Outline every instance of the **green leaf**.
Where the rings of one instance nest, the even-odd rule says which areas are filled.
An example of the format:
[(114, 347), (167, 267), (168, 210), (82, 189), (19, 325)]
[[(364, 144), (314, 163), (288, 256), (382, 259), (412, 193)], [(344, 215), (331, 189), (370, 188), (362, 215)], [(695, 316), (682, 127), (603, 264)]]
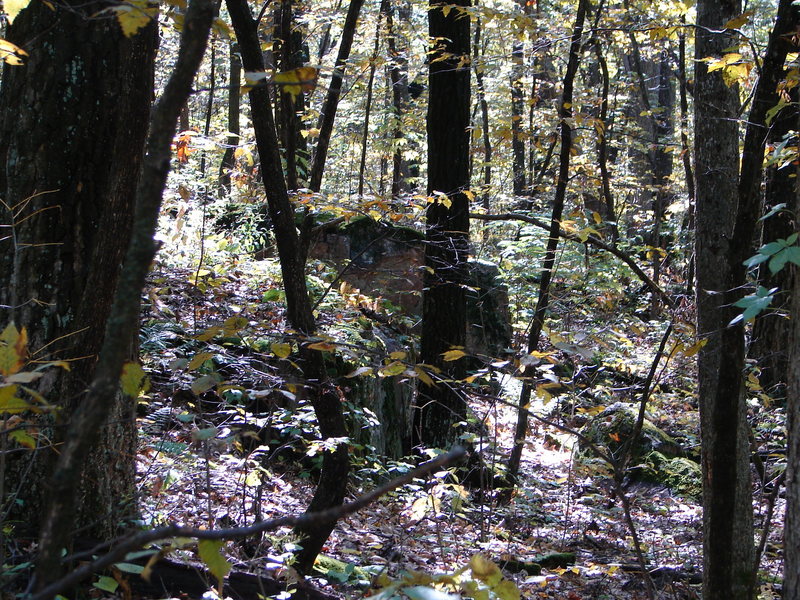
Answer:
[(786, 208), (786, 203), (780, 203), (773, 206), (768, 213), (763, 216), (758, 220), (762, 221), (765, 220), (773, 216), (785, 208)]
[(211, 358), (213, 358), (214, 354), (210, 352), (202, 352), (195, 355), (188, 364), (187, 367), (190, 371), (198, 368)]
[(204, 564), (208, 567), (211, 573), (222, 583), (225, 577), (231, 569), (231, 564), (221, 555), (220, 550), (224, 543), (222, 540), (200, 540), (198, 544), (199, 555)]
[(191, 390), (195, 395), (199, 395), (209, 390), (217, 385), (218, 381), (218, 377), (214, 375), (204, 375), (195, 380), (191, 384)]
[(121, 388), (124, 394), (132, 398), (137, 398), (141, 392), (149, 389), (149, 381), (145, 372), (141, 366), (135, 362), (126, 362), (123, 367), (122, 375), (120, 381)]
[(191, 436), (194, 441), (203, 441), (215, 438), (218, 434), (220, 430), (216, 427), (209, 427), (211, 428), (197, 429), (192, 432)]
[(729, 326), (735, 325), (741, 321), (747, 321), (754, 318), (771, 304), (774, 294), (778, 288), (773, 288), (769, 290), (760, 285), (755, 293), (744, 297), (734, 303), (734, 306), (745, 309), (743, 313), (730, 321)]
[(287, 358), (290, 354), (292, 349), (291, 344), (287, 343), (272, 343), (270, 346), (272, 353), (277, 357), (282, 359)]
[(94, 587), (99, 589), (110, 593), (114, 593), (117, 589), (119, 585), (117, 581), (114, 578), (106, 576), (99, 576), (98, 581), (93, 584)]
[(768, 264), (770, 272), (774, 274), (780, 271), (785, 266), (789, 259), (789, 255), (787, 252), (787, 247), (780, 252), (776, 253), (770, 260)]
[(749, 268), (756, 266), (761, 263), (764, 262), (770, 258), (768, 255), (762, 254), (759, 253), (751, 257), (742, 263)]
[(132, 563), (120, 562), (122, 563), (115, 563), (114, 566), (121, 571), (134, 574), (141, 574), (144, 570), (144, 566)]

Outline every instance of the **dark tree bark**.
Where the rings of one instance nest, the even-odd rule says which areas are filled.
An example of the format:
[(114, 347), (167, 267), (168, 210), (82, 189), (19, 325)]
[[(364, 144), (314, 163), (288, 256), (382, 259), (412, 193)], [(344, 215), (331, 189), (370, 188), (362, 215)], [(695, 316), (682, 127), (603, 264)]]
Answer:
[[(63, 548), (68, 546), (76, 525), (75, 515), (83, 499), (77, 496), (82, 474), (87, 475), (87, 458), (95, 445), (107, 443), (100, 434), (108, 419), (114, 416), (114, 406), (124, 362), (128, 354), (126, 340), (137, 334), (140, 311), (140, 298), (150, 266), (157, 250), (155, 235), (162, 195), (170, 165), (171, 145), (180, 111), (191, 91), (191, 85), (202, 60), (211, 26), (217, 11), (214, 0), (192, 0), (186, 12), (179, 53), (175, 69), (150, 119), (151, 129), (142, 166), (142, 174), (136, 185), (134, 219), (129, 232), (130, 241), (118, 285), (113, 291), (113, 303), (105, 325), (102, 345), (90, 387), (69, 425), (50, 484), (52, 494), (42, 525), (36, 569), (36, 589), (40, 590), (59, 578), (62, 569), (61, 558)], [(128, 405), (133, 406), (132, 398), (126, 398)], [(134, 455), (126, 457), (131, 462)]]
[[(726, 86), (719, 72), (708, 73), (706, 64), (698, 60), (710, 56), (722, 56), (725, 48), (734, 42), (735, 34), (721, 28), (726, 22), (741, 13), (739, 1), (701, 0), (697, 6), (695, 81), (696, 245), (697, 299), (697, 331), (699, 337), (708, 341), (698, 354), (698, 369), (702, 443), (704, 527), (704, 599), (749, 600), (752, 596), (752, 573), (754, 554), (747, 426), (743, 393), (741, 387), (743, 348), (738, 337), (729, 343), (723, 340), (723, 331), (736, 313), (725, 309), (724, 292), (736, 287), (731, 278), (731, 242), (728, 233), (733, 230), (736, 213), (739, 156), (738, 149), (738, 88)], [(733, 394), (722, 395), (718, 378), (724, 363), (732, 363)]]
[[(55, 371), (40, 381), (39, 392), (61, 408), (56, 423), (39, 420), (36, 425), (44, 427), (37, 452), (10, 454), (5, 489), (10, 492), (11, 516), (37, 530), (43, 518), (47, 483), (55, 458), (54, 445), (61, 442), (77, 408), (81, 405), (94, 368), (131, 227), (134, 191), (140, 168), (153, 86), (153, 64), (156, 45), (155, 26), (149, 26), (131, 39), (124, 38), (114, 17), (95, 17), (107, 4), (71, 2), (54, 6), (34, 2), (19, 14), (5, 37), (30, 52), (25, 66), (5, 66), (0, 91), (0, 224), (0, 320), (28, 328), (31, 346), (40, 360), (56, 359), (73, 361), (70, 373)], [(109, 398), (112, 417), (100, 433), (101, 442), (87, 458), (78, 498), (79, 514), (75, 525), (89, 528), (96, 537), (111, 536), (122, 520), (133, 517), (135, 433), (131, 401)], [(134, 337), (116, 341), (132, 352)]]
[(365, 103), (360, 158), (359, 164), (357, 193), (359, 197), (363, 197), (364, 191), (369, 134), (370, 120), (372, 109), (375, 75), (377, 67), (377, 58), (380, 45), (380, 41), (381, 21), (384, 13), (380, 13), (376, 24), (373, 49), (370, 66)]
[[(697, 179), (697, 222), (696, 247), (698, 335), (708, 340), (698, 356), (704, 485), (704, 598), (735, 600), (752, 598), (755, 593), (753, 527), (748, 437), (743, 379), (745, 348), (743, 324), (729, 325), (737, 313), (734, 303), (742, 297), (747, 275), (743, 263), (753, 252), (753, 238), (760, 207), (759, 191), (767, 130), (765, 119), (767, 111), (777, 103), (776, 86), (782, 74), (787, 48), (785, 36), (793, 25), (791, 0), (780, 0), (776, 23), (768, 44), (747, 125), (738, 179), (738, 89), (726, 86), (717, 72), (708, 74), (705, 63), (697, 62), (695, 82), (695, 144)], [(733, 41), (734, 33), (721, 28), (727, 21), (740, 13), (739, 2), (699, 1), (696, 57), (721, 56)]]
[[(786, 489), (786, 513), (784, 527), (784, 569), (783, 598), (800, 598), (800, 320), (795, 318), (791, 320), (789, 346), (787, 405), (787, 466), (785, 483)], [(800, 315), (800, 278), (795, 274), (791, 291), (791, 315)], [(796, 212), (800, 207), (800, 197), (796, 192), (792, 197), (792, 207)]]
[[(568, 62), (563, 81), (563, 90), (559, 114), (561, 119), (560, 126), (561, 145), (559, 157), (559, 167), (547, 245), (541, 273), (537, 304), (528, 335), (528, 353), (537, 351), (549, 304), (550, 284), (553, 276), (567, 186), (569, 178), (570, 158), (573, 136), (569, 120), (572, 116), (572, 109), (574, 82), (579, 64), (584, 24), (588, 8), (588, 0), (579, 0), (571, 38)], [(514, 445), (509, 459), (507, 473), (509, 488), (503, 500), (509, 500), (518, 475), (525, 439), (527, 435), (528, 409), (532, 391), (530, 383), (524, 382), (518, 405), (518, 419), (516, 424)]]
[(230, 191), (231, 179), (230, 173), (235, 167), (235, 149), (240, 143), (240, 108), (241, 100), (240, 91), (241, 69), (241, 61), (237, 44), (231, 43), (229, 47), (229, 75), (228, 98), (228, 130), (231, 134), (227, 139), (227, 147), (221, 161), (219, 177), (220, 186), (227, 191)]
[(319, 133), (309, 180), (309, 187), (313, 192), (320, 190), (327, 154), (343, 83), (346, 65), (350, 54), (360, 12), (363, 5), (363, 0), (351, 0), (343, 26), (337, 59), (330, 85), (321, 111)]
[(525, 99), (523, 80), (524, 74), (523, 62), (524, 54), (524, 44), (520, 40), (514, 44), (512, 51), (512, 66), (510, 86), (511, 90), (511, 132), (512, 154), (513, 158), (512, 167), (513, 192), (515, 196), (523, 196), (526, 192), (525, 145), (522, 135), (522, 129)]
[[(394, 199), (409, 188), (406, 178), (410, 175), (408, 163), (403, 157), (403, 140), (405, 136), (403, 130), (403, 116), (407, 111), (410, 98), (409, 91), (408, 73), (407, 40), (399, 33), (394, 17), (395, 11), (391, 0), (382, 0), (380, 9), (386, 24), (386, 34), (387, 48), (390, 62), (388, 69), (391, 86), (392, 112), (392, 169), (391, 194)], [(410, 7), (396, 11), (401, 20), (407, 21), (410, 16)]]
[[(290, 190), (298, 190), (301, 186), (301, 181), (308, 172), (301, 173), (298, 167), (298, 157), (307, 151), (305, 139), (300, 133), (302, 123), (300, 115), (304, 112), (304, 93), (294, 96), (281, 88), (277, 93), (279, 99), (278, 114), (280, 136), (286, 164), (286, 182)], [(293, 0), (282, 0), (278, 8), (277, 29), (276, 37), (280, 40), (279, 63), (281, 71), (288, 71), (303, 66), (303, 41), (302, 34), (297, 25), (296, 9)]]
[[(427, 213), (421, 356), (422, 362), (441, 370), (445, 379), (462, 379), (465, 375), (465, 360), (443, 361), (443, 353), (454, 347), (464, 347), (466, 340), (466, 298), (463, 284), (466, 280), (469, 228), (469, 201), (465, 191), (469, 188), (470, 110), (470, 17), (458, 8), (470, 6), (469, 0), (458, 0), (454, 5), (434, 0), (429, 5), (429, 34), (434, 43), (429, 63), (429, 101), (427, 119), (428, 151), (428, 194), (431, 198)], [(434, 386), (421, 385), (414, 416), (414, 442), (434, 447), (447, 447), (455, 441), (461, 432), (452, 426), (466, 417), (466, 401), (449, 382), (441, 382)]]
[[(791, 326), (786, 314), (790, 308), (790, 295), (794, 285), (795, 269), (785, 268), (774, 274), (768, 269), (768, 263), (759, 265), (758, 282), (769, 289), (777, 287), (779, 291), (768, 312), (760, 314), (755, 320), (748, 355), (756, 360), (760, 369), (759, 384), (775, 398), (785, 398), (788, 370), (789, 339)], [(779, 204), (786, 204), (786, 210), (781, 210), (764, 221), (761, 242), (765, 244), (789, 237), (796, 229), (796, 213), (792, 212), (792, 199), (797, 196), (797, 172), (787, 166), (771, 165), (765, 172), (764, 213), (778, 208)], [(796, 137), (800, 118), (797, 89), (790, 90), (790, 102), (779, 111), (768, 127), (768, 142), (779, 143), (788, 136)], [(795, 52), (799, 49), (796, 40), (788, 35), (798, 23), (798, 12), (786, 10), (785, 14), (780, 13), (773, 37), (783, 36), (782, 44), (786, 51)], [(770, 94), (762, 100), (767, 109), (778, 104), (778, 95), (775, 88), (770, 88)], [(776, 86), (783, 73), (777, 72), (771, 76), (770, 85), (773, 81)], [(775, 58), (780, 59), (784, 51)]]
[[(682, 230), (687, 230), (692, 235), (695, 230), (695, 180), (688, 134), (689, 125), (688, 98), (688, 81), (686, 71), (686, 33), (682, 31), (679, 35), (679, 49), (678, 68), (679, 90), (681, 155), (689, 206), (687, 215), (681, 226)], [(693, 253), (687, 261), (686, 271), (686, 295), (692, 295), (694, 288), (694, 269), (695, 261)], [(682, 17), (681, 22), (685, 24), (685, 17)]]
[[(489, 111), (485, 91), (483, 65), (478, 63), (482, 57), (481, 39), (482, 25), (480, 18), (478, 18), (475, 25), (473, 55), (473, 68), (475, 72), (477, 96), (481, 116), (482, 136), (484, 154), (481, 202), (483, 209), (488, 213), (490, 209), (490, 194), (492, 179), (492, 154), (493, 150), (489, 133)], [(488, 241), (489, 229), (485, 224), (482, 229), (482, 236), (484, 243)]]
[[(317, 329), (307, 289), (299, 241), (294, 220), (295, 211), (289, 198), (281, 164), (280, 150), (267, 86), (256, 86), (249, 91), (252, 121), (262, 167), (262, 180), (265, 190), (283, 277), (288, 320), (292, 327), (302, 334), (312, 336)], [(339, 392), (328, 378), (321, 353), (301, 345), (301, 357), (304, 373), (310, 384), (315, 385), (311, 398), (323, 439), (346, 438), (347, 432)], [(324, 454), (320, 480), (307, 512), (317, 512), (341, 504), (345, 495), (349, 467), (346, 443), (338, 443), (335, 450)], [(264, 65), (256, 25), (245, 0), (228, 0), (227, 6), (241, 52), (243, 68), (248, 72), (264, 72)], [(335, 522), (307, 524), (296, 529), (302, 540), (302, 548), (294, 565), (304, 574), (310, 571), (316, 557), (333, 529)]]

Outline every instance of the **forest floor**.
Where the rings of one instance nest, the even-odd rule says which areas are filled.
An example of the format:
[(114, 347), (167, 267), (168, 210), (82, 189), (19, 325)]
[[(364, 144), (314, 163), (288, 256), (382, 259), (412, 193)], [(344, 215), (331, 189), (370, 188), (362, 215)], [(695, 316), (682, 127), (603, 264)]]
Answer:
[[(140, 409), (139, 484), (144, 522), (150, 526), (171, 522), (207, 527), (225, 527), (249, 525), (255, 520), (303, 513), (313, 492), (314, 464), (313, 447), (308, 445), (281, 461), (255, 437), (264, 424), (230, 400), (247, 388), (280, 388), (291, 404), (298, 401), (297, 388), (283, 380), (259, 345), (246, 335), (247, 324), (264, 323), (275, 333), (286, 329), (272, 266), (250, 262), (246, 275), (233, 269), (223, 273), (168, 270), (153, 277), (142, 340), (155, 386)], [(510, 504), (499, 506), (490, 490), (469, 489), (442, 473), (400, 488), (362, 511), (340, 521), (324, 550), (325, 556), (344, 562), (324, 561), (312, 584), (338, 597), (359, 598), (376, 591), (377, 576), (384, 573), (396, 582), (406, 573), (451, 573), (467, 564), (478, 553), (495, 562), (526, 598), (591, 599), (634, 599), (647, 597), (630, 533), (607, 468), (577, 463), (573, 449), (577, 438), (562, 429), (532, 419), (521, 470), (523, 480)], [(635, 528), (659, 599), (697, 598), (700, 594), (702, 519), (698, 498), (684, 497), (662, 485), (634, 482), (625, 487)], [(474, 395), (470, 409), (485, 425), (485, 460), (503, 463), (510, 449), (516, 419), (514, 382), (504, 387), (509, 398)], [(227, 544), (223, 549), (235, 570), (289, 577), (283, 565), (294, 543), (288, 530), (272, 532), (260, 539)], [(684, 364), (682, 373), (662, 373), (661, 385), (679, 391), (654, 397), (656, 422), (690, 430), (685, 439), (697, 440), (697, 407), (686, 384), (692, 369)], [(777, 598), (781, 573), (782, 500), (777, 500), (761, 569), (761, 599)], [(366, 453), (354, 466), (349, 498), (354, 498), (410, 466), (398, 460), (388, 464)], [(550, 419), (578, 428), (591, 413), (572, 401), (556, 398), (538, 408)], [(320, 315), (320, 321), (335, 323), (359, 318), (357, 309), (339, 307), (337, 314)], [(758, 490), (754, 497), (757, 527), (763, 525), (767, 495)], [(242, 434), (232, 435), (243, 416), (254, 424), (251, 443)], [(639, 338), (637, 351), (652, 358), (658, 340)], [(283, 424), (301, 438), (310, 414)], [(229, 342), (197, 341), (213, 325)], [(528, 563), (546, 563), (542, 571), (527, 568)], [(183, 558), (198, 561), (188, 550)]]

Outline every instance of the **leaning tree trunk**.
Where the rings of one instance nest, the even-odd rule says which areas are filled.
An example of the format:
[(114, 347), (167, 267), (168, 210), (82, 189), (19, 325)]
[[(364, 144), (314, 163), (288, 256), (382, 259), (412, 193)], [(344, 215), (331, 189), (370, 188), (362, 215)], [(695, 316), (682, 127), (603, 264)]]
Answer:
[[(460, 8), (470, 6), (469, 0), (458, 0), (455, 5), (432, 0), (429, 12), (429, 35), (434, 42), (429, 63), (429, 101), (427, 119), (428, 149), (428, 193), (431, 197), (427, 213), (421, 354), (422, 362), (441, 370), (444, 379), (459, 380), (465, 376), (465, 360), (445, 361), (442, 354), (454, 347), (464, 347), (466, 340), (466, 299), (464, 286), (468, 259), (469, 201), (465, 192), (469, 186), (470, 114), (470, 19)], [(414, 417), (414, 442), (435, 447), (447, 447), (456, 440), (460, 431), (452, 426), (466, 417), (466, 402), (450, 382), (440, 382), (435, 385), (420, 385)]]
[[(116, 19), (95, 17), (108, 6), (101, 2), (48, 4), (35, 2), (21, 12), (9, 28), (6, 37), (31, 54), (25, 66), (5, 66), (0, 93), (0, 225), (4, 230), (0, 244), (0, 319), (26, 327), (37, 360), (71, 360), (72, 370), (40, 379), (40, 393), (60, 406), (57, 429), (42, 431), (36, 453), (16, 452), (10, 454), (5, 490), (10, 491), (11, 517), (38, 529), (45, 503), (47, 483), (58, 444), (91, 379), (131, 227), (134, 190), (139, 173), (153, 86), (153, 68), (157, 37), (154, 23), (129, 40), (123, 36)], [(109, 536), (123, 519), (135, 515), (134, 494), (135, 427), (132, 402), (117, 398), (96, 450), (88, 456), (79, 493), (78, 526), (89, 527), (88, 535)], [(118, 341), (132, 349), (133, 339)]]
[[(309, 188), (313, 191), (320, 191), (329, 145), (343, 84), (345, 72), (358, 22), (359, 15), (363, 4), (363, 0), (351, 0), (346, 16), (335, 67), (320, 116), (319, 134), (311, 170)], [(377, 32), (375, 38), (379, 37)]]
[[(574, 81), (579, 65), (583, 29), (588, 6), (588, 0), (579, 0), (571, 39), (567, 69), (564, 76), (562, 99), (559, 112), (561, 145), (559, 159), (559, 166), (546, 251), (541, 272), (537, 304), (528, 334), (528, 352), (532, 353), (538, 349), (540, 335), (544, 327), (545, 318), (549, 308), (550, 286), (555, 266), (559, 235), (568, 181), (573, 138), (571, 124)], [(509, 487), (502, 497), (503, 502), (509, 500), (518, 475), (525, 439), (527, 434), (528, 412), (532, 390), (530, 383), (525, 382), (520, 395), (514, 444), (508, 463), (507, 475)]]
[[(286, 298), (288, 320), (292, 327), (302, 334), (310, 336), (314, 334), (316, 326), (306, 284), (300, 245), (294, 221), (295, 212), (289, 198), (282, 168), (280, 150), (267, 86), (256, 86), (249, 91), (252, 121), (262, 167), (262, 177), (280, 261)], [(301, 356), (304, 375), (315, 388), (310, 395), (323, 439), (337, 439), (335, 449), (324, 453), (320, 480), (307, 512), (317, 512), (341, 504), (345, 495), (349, 468), (347, 446), (344, 442), (348, 434), (342, 409), (342, 398), (328, 377), (321, 353), (301, 345)], [(259, 41), (256, 23), (245, 0), (227, 0), (227, 6), (242, 55), (242, 64), (246, 72), (264, 73), (264, 62)], [(317, 555), (333, 529), (335, 522), (315, 522), (297, 527), (302, 547), (294, 566), (302, 573), (310, 572)]]

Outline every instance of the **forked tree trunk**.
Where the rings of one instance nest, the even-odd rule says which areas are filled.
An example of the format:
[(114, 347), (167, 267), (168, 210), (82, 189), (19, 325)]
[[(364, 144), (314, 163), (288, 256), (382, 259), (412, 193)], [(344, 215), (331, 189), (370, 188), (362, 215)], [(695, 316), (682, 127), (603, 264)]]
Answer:
[[(9, 28), (6, 37), (30, 53), (25, 66), (4, 66), (0, 95), (0, 257), (0, 323), (11, 321), (27, 329), (36, 360), (68, 360), (72, 371), (53, 370), (39, 382), (40, 393), (60, 407), (55, 430), (42, 416), (33, 419), (42, 429), (37, 452), (11, 452), (5, 486), (11, 516), (36, 530), (41, 523), (55, 451), (91, 380), (122, 261), (131, 230), (134, 191), (139, 173), (153, 87), (153, 64), (157, 38), (154, 24), (127, 40), (114, 18), (94, 18), (107, 4), (72, 2), (57, 5), (35, 2), (21, 12)], [(135, 428), (132, 401), (119, 398), (111, 400), (112, 417), (100, 433), (101, 442), (88, 457), (79, 494), (77, 524), (96, 537), (110, 536), (124, 519), (136, 516), (134, 485)], [(118, 340), (131, 352), (134, 339)]]
[[(794, 27), (792, 0), (780, 0), (777, 22), (771, 35), (754, 94), (741, 156), (741, 174), (737, 177), (739, 161), (738, 120), (738, 88), (726, 86), (718, 72), (709, 73), (703, 60), (696, 61), (695, 94), (695, 142), (697, 181), (697, 223), (696, 246), (698, 335), (708, 340), (698, 356), (704, 486), (704, 599), (748, 600), (755, 595), (755, 574), (748, 433), (743, 378), (745, 345), (743, 324), (729, 325), (738, 312), (733, 304), (742, 297), (747, 274), (743, 263), (753, 252), (753, 237), (760, 209), (759, 191), (767, 129), (765, 122), (767, 111), (777, 103), (776, 86), (782, 75), (788, 47), (784, 38)], [(696, 58), (720, 57), (736, 37), (723, 25), (740, 13), (739, 2), (699, 1)]]

